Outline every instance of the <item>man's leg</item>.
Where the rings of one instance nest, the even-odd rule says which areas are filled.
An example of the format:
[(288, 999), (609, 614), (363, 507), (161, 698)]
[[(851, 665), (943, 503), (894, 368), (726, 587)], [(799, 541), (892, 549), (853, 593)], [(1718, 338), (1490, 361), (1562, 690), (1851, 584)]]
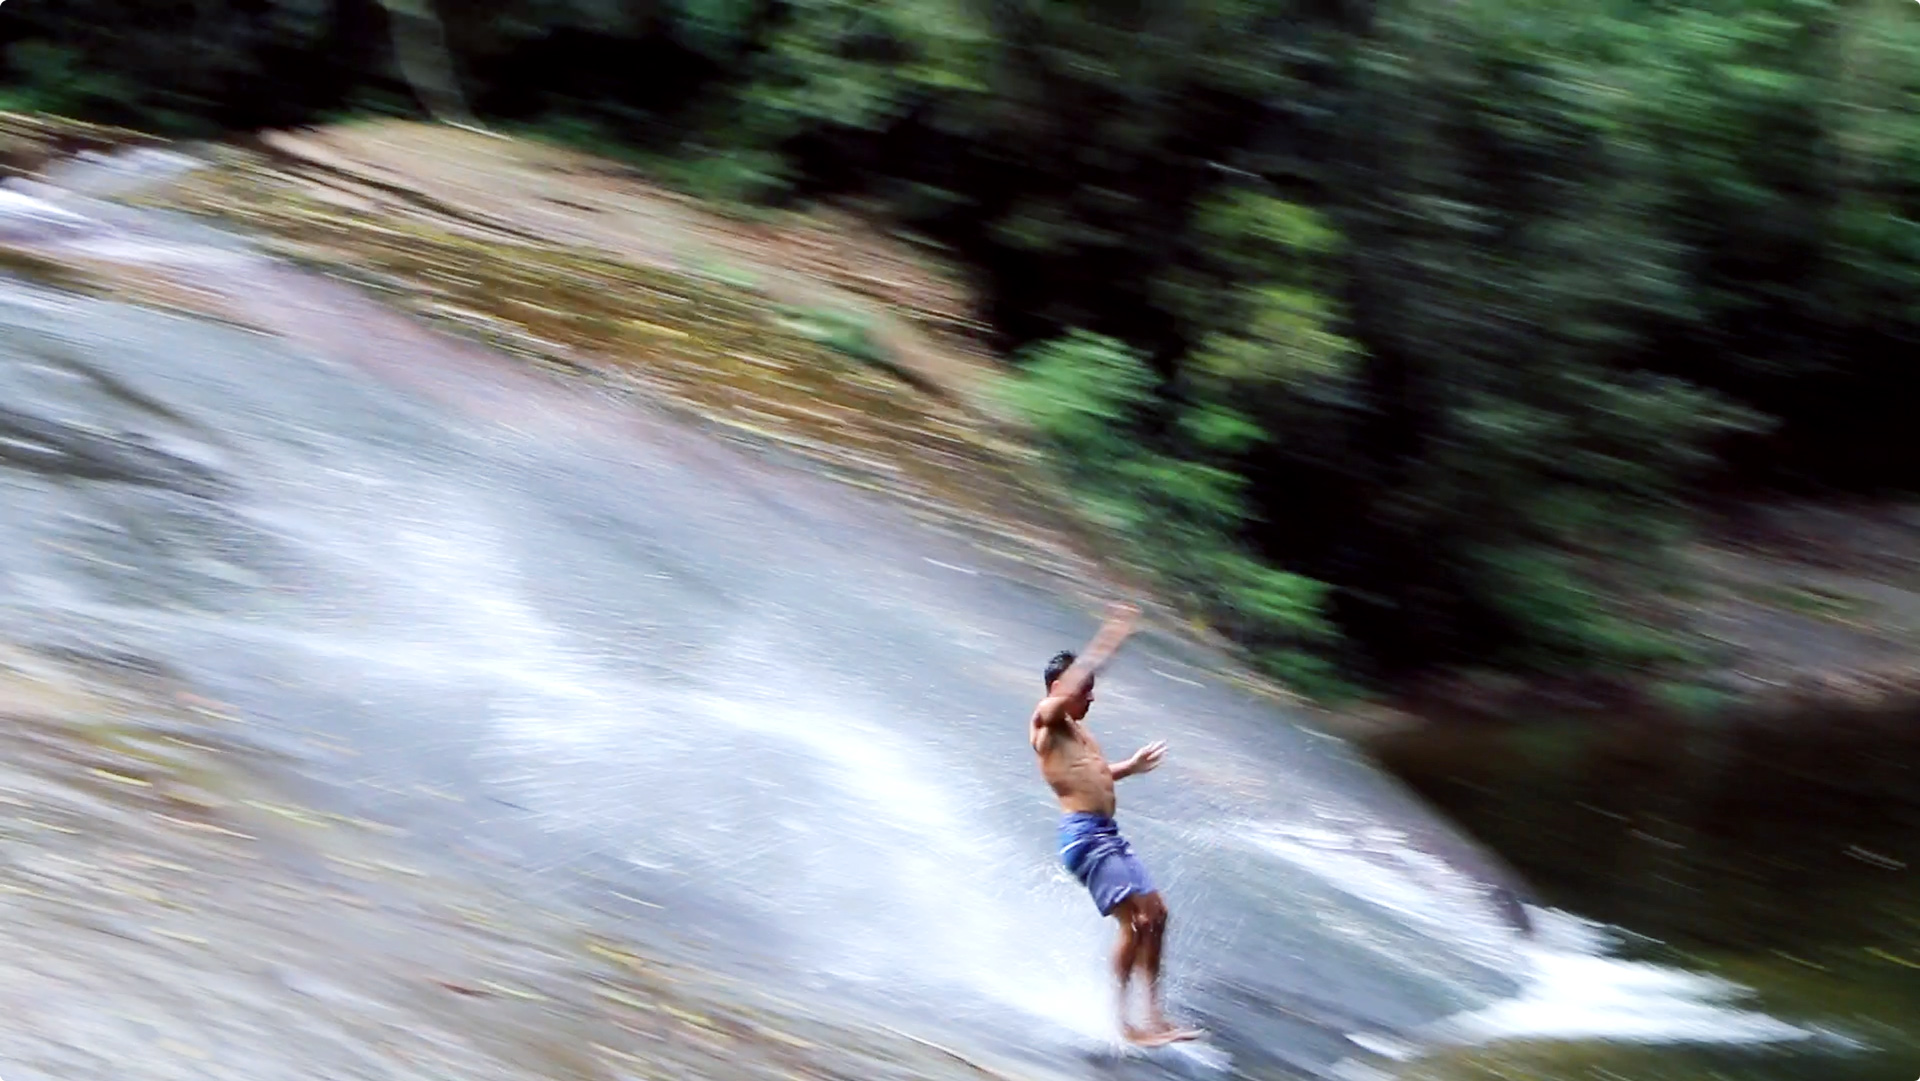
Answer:
[(1140, 897), (1132, 896), (1122, 900), (1111, 912), (1118, 924), (1118, 939), (1113, 960), (1117, 986), (1117, 1005), (1119, 1025), (1124, 1036), (1130, 1040), (1140, 1039), (1142, 1030), (1133, 1025), (1130, 1018), (1130, 988), (1133, 972), (1139, 967), (1142, 938), (1140, 931), (1143, 922), (1139, 913)]
[(1197, 1039), (1204, 1036), (1203, 1031), (1195, 1028), (1177, 1026), (1168, 1020), (1165, 1014), (1161, 989), (1161, 962), (1164, 940), (1169, 914), (1164, 901), (1157, 892), (1139, 896), (1141, 919), (1136, 925), (1136, 936), (1139, 940), (1135, 961), (1145, 984), (1148, 998), (1147, 1019), (1140, 1041), (1152, 1046)]
[(1147, 995), (1146, 1031), (1151, 1034), (1163, 1034), (1173, 1029), (1164, 1014), (1160, 983), (1162, 949), (1169, 910), (1158, 892), (1143, 895), (1139, 898), (1141, 919), (1137, 927), (1138, 947), (1135, 958), (1137, 967), (1144, 979)]

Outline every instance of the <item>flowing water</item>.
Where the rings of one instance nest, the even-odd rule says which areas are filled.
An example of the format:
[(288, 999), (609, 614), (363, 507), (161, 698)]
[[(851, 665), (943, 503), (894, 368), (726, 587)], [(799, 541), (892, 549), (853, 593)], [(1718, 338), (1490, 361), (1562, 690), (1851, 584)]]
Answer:
[(1512, 1038), (1609, 1038), (1649, 1045), (1809, 1045), (1831, 1037), (1751, 1009), (1730, 986), (1616, 954), (1607, 932), (1565, 913), (1520, 906), (1500, 866), (1353, 751), (1223, 680), (1211, 658), (1173, 638), (1145, 635), (1104, 680), (1092, 723), (1116, 754), (1158, 737), (1173, 744), (1166, 767), (1122, 786), (1122, 823), (1171, 898), (1173, 1005), (1215, 1032), (1210, 1044), (1139, 1060), (1114, 1054), (1104, 956), (1110, 931), (1052, 858), (1054, 813), (1024, 740), (1044, 658), (1090, 634), (1092, 603), (1064, 597), (1011, 561), (925, 530), (891, 508), (755, 449), (721, 442), (631, 403), (545, 378), (404, 323), (353, 292), (275, 265), (208, 229), (42, 189), (0, 205), (19, 237), (231, 285), (286, 334), (274, 335), (10, 282), (0, 293), (0, 637), (156, 659), (258, 723), (317, 793), (352, 813), (407, 821), (417, 838), (476, 866), (507, 868), (553, 904), (593, 907), (648, 942), (795, 992), (810, 991), (935, 1036), (1071, 1070), (1386, 1076), (1424, 1047)]

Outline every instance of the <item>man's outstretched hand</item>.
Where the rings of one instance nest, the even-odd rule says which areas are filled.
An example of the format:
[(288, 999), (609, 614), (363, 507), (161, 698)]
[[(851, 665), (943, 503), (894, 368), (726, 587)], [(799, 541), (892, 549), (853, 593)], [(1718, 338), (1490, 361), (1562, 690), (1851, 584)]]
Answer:
[(1166, 741), (1156, 741), (1138, 750), (1133, 756), (1112, 769), (1116, 779), (1148, 773), (1158, 767), (1164, 759), (1167, 749)]

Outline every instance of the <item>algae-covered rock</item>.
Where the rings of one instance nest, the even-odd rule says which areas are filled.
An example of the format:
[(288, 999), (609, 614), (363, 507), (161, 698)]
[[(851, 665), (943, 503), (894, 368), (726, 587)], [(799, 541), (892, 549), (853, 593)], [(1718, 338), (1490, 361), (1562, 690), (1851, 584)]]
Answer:
[(158, 145), (163, 140), (141, 132), (41, 113), (0, 112), (0, 172), (16, 176), (38, 175), (54, 162), (66, 157), (87, 152), (104, 153), (129, 147)]

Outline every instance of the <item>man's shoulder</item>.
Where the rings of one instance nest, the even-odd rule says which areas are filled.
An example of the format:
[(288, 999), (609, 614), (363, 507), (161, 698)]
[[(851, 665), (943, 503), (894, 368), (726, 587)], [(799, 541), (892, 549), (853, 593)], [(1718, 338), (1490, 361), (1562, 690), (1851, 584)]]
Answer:
[(1066, 697), (1049, 696), (1040, 700), (1034, 708), (1032, 715), (1032, 723), (1053, 726), (1059, 725), (1066, 717)]

